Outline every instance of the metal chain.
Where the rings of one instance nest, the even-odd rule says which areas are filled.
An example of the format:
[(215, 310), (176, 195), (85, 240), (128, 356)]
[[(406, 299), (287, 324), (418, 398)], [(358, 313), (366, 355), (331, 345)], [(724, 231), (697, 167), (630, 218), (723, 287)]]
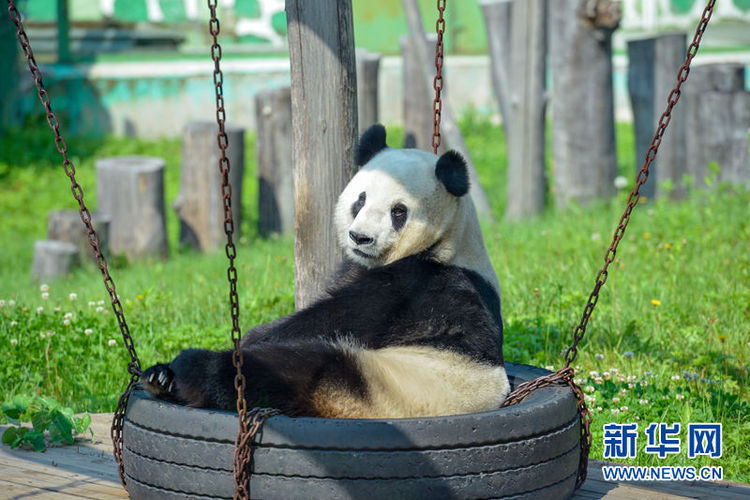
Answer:
[(67, 145), (59, 130), (59, 123), (52, 109), (49, 95), (44, 86), (42, 75), (38, 67), (19, 12), (16, 7), (13, 0), (8, 0), (8, 11), (15, 26), (18, 40), (23, 50), (30, 71), (34, 80), (38, 95), (46, 113), (46, 118), (54, 136), (54, 143), (63, 160), (63, 167), (70, 180), (72, 193), (79, 206), (80, 217), (86, 228), (89, 242), (94, 251), (97, 264), (101, 272), (105, 287), (110, 297), (115, 316), (131, 360), (127, 367), (131, 377), (125, 392), (119, 398), (111, 429), (114, 457), (118, 465), (121, 482), (125, 487), (124, 470), (122, 460), (122, 424), (127, 403), (141, 373), (141, 367), (116, 289), (115, 284), (109, 273), (106, 260), (101, 250), (99, 239), (93, 227), (91, 214), (84, 202), (84, 192), (75, 179), (76, 168), (67, 156)]
[(433, 87), (435, 91), (435, 97), (433, 103), (433, 130), (432, 141), (433, 153), (436, 154), (441, 143), (440, 127), (442, 108), (441, 92), (443, 87), (442, 69), (443, 65), (443, 55), (444, 51), (443, 38), (445, 28), (444, 11), (446, 7), (446, 0), (437, 0), (437, 7), (439, 14), (436, 24), (437, 39), (435, 60), (436, 74), (433, 81)]
[(234, 348), (232, 358), (232, 362), (236, 370), (234, 385), (237, 391), (237, 408), (239, 423), (239, 428), (235, 443), (235, 451), (233, 463), (233, 474), (235, 482), (234, 499), (248, 499), (249, 472), (251, 459), (251, 441), (260, 424), (255, 425), (256, 420), (254, 415), (252, 425), (248, 427), (246, 400), (244, 396), (246, 381), (242, 372), (243, 356), (240, 346), (241, 334), (239, 323), (239, 302), (237, 290), (237, 272), (235, 266), (236, 250), (233, 240), (234, 227), (231, 204), (231, 185), (229, 181), (230, 162), (227, 156), (228, 139), (225, 129), (226, 114), (224, 105), (223, 86), (223, 73), (220, 67), (222, 52), (218, 39), (220, 27), (216, 12), (218, 0), (207, 0), (210, 12), (209, 31), (212, 37), (211, 56), (214, 63), (213, 79), (215, 88), (216, 106), (216, 119), (218, 126), (217, 140), (221, 155), (218, 164), (221, 175), (224, 216), (224, 229), (228, 239), (224, 249), (229, 261), (227, 273), (230, 289), (229, 295), (232, 324), (231, 336)]
[(678, 72), (676, 85), (667, 98), (667, 106), (659, 120), (657, 128), (652, 139), (643, 165), (637, 174), (635, 187), (629, 195), (626, 208), (615, 231), (612, 242), (604, 257), (604, 265), (597, 275), (593, 290), (584, 309), (579, 324), (575, 327), (573, 343), (565, 354), (565, 366), (552, 374), (519, 385), (508, 397), (503, 406), (508, 406), (518, 403), (535, 390), (556, 383), (565, 383), (572, 389), (576, 397), (582, 425), (581, 456), (576, 484), (576, 488), (580, 487), (586, 479), (588, 456), (591, 444), (590, 424), (593, 418), (586, 406), (583, 393), (573, 380), (574, 370), (571, 366), (577, 356), (578, 345), (584, 336), (589, 320), (598, 301), (600, 291), (608, 276), (608, 267), (615, 259), (617, 248), (623, 237), (632, 212), (640, 198), (640, 188), (647, 180), (650, 167), (657, 153), (667, 127), (671, 119), (671, 113), (681, 94), (681, 87), (688, 77), (691, 63), (697, 52), (704, 33), (712, 14), (716, 0), (709, 0), (704, 9), (693, 39), (688, 49), (685, 61)]

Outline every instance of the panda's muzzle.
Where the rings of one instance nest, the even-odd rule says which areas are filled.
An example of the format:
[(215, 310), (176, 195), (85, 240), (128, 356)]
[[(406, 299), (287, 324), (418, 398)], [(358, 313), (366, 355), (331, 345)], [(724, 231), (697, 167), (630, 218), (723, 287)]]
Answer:
[(365, 235), (349, 230), (349, 238), (356, 244), (360, 246), (368, 245), (373, 243), (374, 239)]

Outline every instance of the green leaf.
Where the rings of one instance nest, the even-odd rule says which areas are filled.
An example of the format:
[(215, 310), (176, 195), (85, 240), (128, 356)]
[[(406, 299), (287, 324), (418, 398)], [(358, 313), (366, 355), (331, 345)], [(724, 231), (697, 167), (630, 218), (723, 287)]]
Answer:
[(2, 436), (2, 444), (10, 445), (17, 439), (18, 435), (17, 428), (15, 427), (8, 427)]
[(44, 432), (49, 426), (51, 421), (49, 413), (45, 409), (31, 415), (31, 422), (35, 431)]
[(71, 421), (64, 415), (60, 411), (57, 410), (53, 411), (51, 420), (58, 433), (61, 438), (70, 444), (74, 443), (73, 434), (72, 436), (73, 425)]
[(41, 452), (46, 450), (46, 444), (44, 438), (44, 434), (41, 432), (34, 431), (27, 433), (24, 437), (24, 441), (29, 444), (33, 447), (34, 451)]
[(75, 430), (75, 434), (83, 434), (89, 427), (91, 423), (91, 417), (89, 414), (85, 414), (81, 417), (77, 417), (73, 418), (73, 423)]

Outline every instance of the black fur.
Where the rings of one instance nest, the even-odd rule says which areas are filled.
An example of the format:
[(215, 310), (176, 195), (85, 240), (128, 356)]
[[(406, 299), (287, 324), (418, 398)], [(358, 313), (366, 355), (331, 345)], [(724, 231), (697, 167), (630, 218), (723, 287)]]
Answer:
[[(502, 332), (498, 298), (487, 293), (488, 284), (472, 271), (437, 263), (423, 255), (407, 257), (388, 265), (369, 270), (352, 263), (346, 263), (326, 297), (309, 307), (272, 323), (255, 328), (243, 340), (243, 372), (246, 378), (249, 404), (263, 404), (278, 408), (285, 414), (318, 416), (309, 399), (321, 384), (328, 382), (366, 398), (366, 387), (353, 359), (335, 345), (335, 340), (348, 338), (367, 348), (376, 349), (388, 346), (426, 346), (451, 350), (488, 364), (502, 365)], [(234, 369), (231, 362), (231, 351), (219, 352), (191, 349), (182, 352), (168, 367), (170, 372), (166, 384), (149, 384), (150, 375), (164, 371), (165, 364), (149, 368), (142, 376), (143, 384), (152, 394), (196, 406), (229, 409), (235, 408)]]
[(377, 153), (388, 147), (386, 143), (386, 131), (382, 124), (375, 124), (366, 130), (361, 137), (357, 150), (355, 160), (357, 166), (362, 166), (369, 162)]
[(436, 176), (445, 186), (449, 193), (457, 197), (461, 197), (467, 193), (469, 189), (469, 183), (468, 168), (464, 159), (458, 152), (451, 150), (442, 155), (438, 160), (436, 166)]
[(404, 226), (407, 220), (408, 216), (408, 209), (403, 204), (399, 203), (391, 209), (391, 218), (392, 226), (395, 231), (400, 231)]
[(352, 205), (351, 209), (352, 219), (356, 218), (358, 214), (364, 206), (366, 202), (366, 192), (361, 192), (357, 200)]

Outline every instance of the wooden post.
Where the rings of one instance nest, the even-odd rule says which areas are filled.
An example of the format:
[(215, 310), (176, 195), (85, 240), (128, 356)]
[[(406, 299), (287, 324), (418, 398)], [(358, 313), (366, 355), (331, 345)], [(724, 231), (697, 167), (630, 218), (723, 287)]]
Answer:
[[(217, 164), (221, 154), (217, 144), (218, 125), (213, 122), (192, 122), (184, 125), (180, 187), (180, 191), (173, 207), (180, 220), (180, 243), (186, 244), (203, 251), (210, 251), (222, 247), (226, 241), (224, 229), (224, 214), (220, 172)], [(232, 188), (232, 212), (235, 238), (240, 236), (242, 197), (242, 183), (244, 172), (244, 128), (231, 126), (225, 127), (228, 138), (227, 155), (230, 161), (230, 181)]]
[(136, 156), (123, 156), (96, 160), (98, 211), (110, 217), (110, 233), (109, 244), (110, 252), (115, 256), (123, 255), (130, 260), (148, 256), (156, 256), (167, 257), (167, 245), (164, 206), (164, 184), (163, 180), (164, 160), (160, 158)]
[(69, 17), (68, 0), (57, 0), (57, 41), (58, 63), (66, 63), (70, 62), (70, 53), (69, 34), (70, 24)]
[(488, 42), (488, 51), (490, 58), (490, 66), (493, 89), (496, 97), (503, 122), (504, 131), (507, 139), (508, 130), (507, 125), (510, 118), (510, 94), (509, 81), (511, 45), (512, 19), (512, 0), (480, 0), (480, 4), (483, 14)]
[(257, 174), (259, 186), (258, 203), (259, 210), (258, 229), (260, 235), (267, 236), (273, 233), (286, 233), (294, 230), (294, 205), (292, 141), (291, 88), (286, 87), (275, 89), (265, 90), (257, 93), (255, 99), (257, 134), (256, 148), (257, 158)]
[(378, 80), (381, 55), (377, 53), (373, 53), (362, 49), (356, 49), (357, 75), (357, 92), (359, 136), (372, 125), (378, 122)]
[(8, 127), (19, 124), (18, 110), (20, 73), (21, 66), (18, 56), (19, 49), (14, 25), (10, 19), (8, 9), (4, 6), (0, 11), (0, 75), (4, 75), (0, 79), (0, 123), (0, 135)]
[[(411, 44), (411, 38), (407, 34), (400, 38), (402, 61), (404, 148), (416, 148), (428, 151), (432, 151), (433, 119), (433, 108), (434, 90), (432, 86), (428, 87), (422, 75), (422, 64)], [(434, 52), (437, 36), (433, 34), (428, 34), (425, 41), (427, 54)], [(447, 149), (444, 140), (439, 149), (438, 154), (444, 153)]]
[(512, 220), (539, 214), (544, 206), (546, 187), (544, 162), (545, 142), (545, 63), (546, 45), (545, 29), (546, 15), (546, 0), (527, 0), (515, 2), (512, 7), (512, 52), (510, 58), (510, 67), (515, 68), (510, 83), (511, 102), (509, 111), (511, 118), (508, 124), (508, 177), (506, 217)]
[[(456, 150), (463, 155), (467, 162), (469, 168), (470, 188), (469, 192), (475, 205), (478, 214), (482, 217), (492, 219), (492, 214), (490, 204), (480, 182), (463, 138), (447, 101), (443, 98), (441, 118), (441, 137), (447, 148)], [(418, 60), (422, 61), (420, 67), (422, 71), (422, 78), (426, 83), (427, 88), (431, 88), (435, 73), (434, 60), (435, 62), (434, 52), (428, 53), (425, 41), (425, 34), (423, 30), (420, 10), (416, 0), (402, 0), (405, 12), (412, 47), (416, 48)]]
[[(70, 243), (76, 247), (78, 252), (78, 258), (81, 262), (90, 261), (96, 262), (95, 255), (91, 247), (86, 227), (81, 220), (79, 212), (74, 210), (59, 210), (48, 213), (48, 239)], [(95, 212), (90, 219), (99, 240), (100, 246), (103, 252), (108, 252), (108, 245), (110, 217)]]
[(559, 207), (565, 207), (572, 201), (583, 203), (599, 198), (611, 196), (615, 193), (614, 180), (617, 175), (614, 122), (611, 35), (620, 23), (620, 12), (616, 1), (600, 0), (593, 3), (586, 0), (558, 0), (550, 10), (549, 26), (550, 42), (550, 60), (552, 64), (552, 125), (556, 200)]
[(326, 281), (340, 262), (342, 256), (333, 222), (334, 207), (338, 196), (353, 174), (358, 127), (357, 115), (356, 74), (351, 0), (286, 0), (286, 8), (291, 67), (294, 178), (295, 200), (295, 304), (298, 310), (308, 306), (323, 294)]
[(47, 240), (40, 240), (35, 243), (32, 267), (32, 277), (36, 279), (51, 279), (68, 274), (77, 262), (78, 252), (77, 248), (73, 245), (67, 242)]
[[(628, 70), (628, 88), (633, 114), (635, 142), (635, 175), (639, 171), (645, 160), (649, 145), (655, 131), (654, 90), (654, 37), (628, 41), (627, 45), (629, 65)], [(655, 177), (651, 169), (655, 167), (654, 161), (652, 164), (649, 177), (640, 189), (641, 196), (650, 198), (655, 196)]]
[(715, 162), (720, 169), (718, 176), (719, 181), (750, 186), (750, 158), (748, 154), (748, 131), (750, 127), (750, 92), (745, 90), (745, 69), (743, 64), (725, 63), (691, 67), (690, 76), (684, 87), (684, 95), (687, 118), (687, 161), (688, 171), (694, 178), (697, 185), (704, 186), (706, 177), (710, 175), (709, 164)]

